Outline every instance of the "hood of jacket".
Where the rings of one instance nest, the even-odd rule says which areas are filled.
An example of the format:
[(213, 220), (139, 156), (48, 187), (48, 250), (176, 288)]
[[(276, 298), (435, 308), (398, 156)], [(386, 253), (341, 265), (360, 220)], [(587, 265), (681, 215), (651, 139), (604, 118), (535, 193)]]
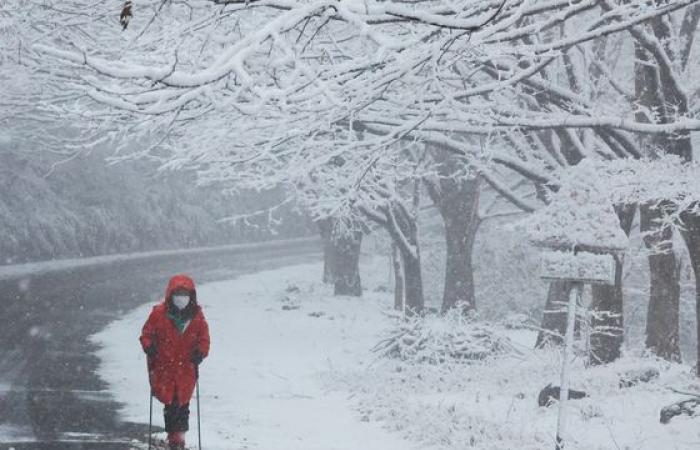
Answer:
[(175, 307), (172, 302), (173, 294), (178, 291), (185, 291), (189, 293), (190, 297), (190, 303), (188, 307), (196, 308), (197, 304), (197, 297), (195, 283), (190, 276), (183, 274), (179, 274), (172, 277), (169, 281), (166, 291), (164, 300), (169, 310)]

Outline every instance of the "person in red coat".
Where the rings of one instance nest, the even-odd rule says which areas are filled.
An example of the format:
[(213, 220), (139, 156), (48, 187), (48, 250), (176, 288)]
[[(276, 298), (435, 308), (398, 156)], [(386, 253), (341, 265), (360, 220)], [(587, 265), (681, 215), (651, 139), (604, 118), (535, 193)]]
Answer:
[(185, 275), (176, 275), (170, 279), (163, 301), (154, 307), (143, 327), (140, 339), (141, 345), (148, 358), (149, 380), (152, 394), (164, 405), (164, 420), (170, 449), (185, 449), (184, 436), (189, 427), (189, 403), (194, 390), (200, 364), (209, 353), (210, 343), (208, 325), (197, 301), (195, 285), (192, 279)]

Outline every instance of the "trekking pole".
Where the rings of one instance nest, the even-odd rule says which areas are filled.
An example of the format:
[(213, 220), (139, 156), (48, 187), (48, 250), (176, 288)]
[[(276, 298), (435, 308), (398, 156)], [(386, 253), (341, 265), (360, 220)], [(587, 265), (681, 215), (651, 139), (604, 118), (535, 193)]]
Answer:
[(151, 380), (150, 377), (153, 360), (152, 362), (152, 356), (147, 354), (147, 369), (149, 376), (149, 415), (148, 438), (148, 450), (151, 450), (152, 446), (152, 429), (153, 407), (153, 388), (151, 384)]
[(200, 367), (196, 366), (196, 386), (197, 408), (197, 418), (198, 440), (198, 449), (201, 450), (202, 446), (201, 441), (201, 426), (200, 403), (199, 379), (199, 368)]
[(153, 394), (151, 389), (150, 393), (149, 412), (149, 418), (148, 439), (148, 449), (151, 450), (152, 442), (152, 422), (153, 400)]

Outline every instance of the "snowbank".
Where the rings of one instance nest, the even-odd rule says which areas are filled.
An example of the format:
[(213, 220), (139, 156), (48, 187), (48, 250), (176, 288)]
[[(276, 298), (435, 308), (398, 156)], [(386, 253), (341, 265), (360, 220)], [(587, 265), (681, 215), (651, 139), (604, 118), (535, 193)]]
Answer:
[[(355, 393), (360, 414), (369, 422), (380, 422), (423, 450), (502, 450), (506, 449), (537, 450), (553, 448), (557, 417), (557, 407), (538, 407), (539, 391), (550, 383), (558, 386), (559, 352), (547, 350), (530, 350), (535, 336), (527, 343), (526, 331), (516, 330), (525, 346), (510, 355), (493, 357), (477, 364), (465, 365), (406, 364), (396, 360), (388, 360), (369, 368), (345, 374), (334, 382)], [(572, 439), (566, 447), (573, 450), (663, 450), (679, 449), (688, 450), (700, 448), (700, 418), (676, 417), (667, 426), (659, 423), (659, 409), (685, 396), (672, 393), (667, 386), (696, 391), (700, 388), (687, 367), (653, 359), (629, 357), (607, 367), (584, 368), (580, 359), (573, 362), (572, 388), (587, 392), (590, 397), (569, 402), (569, 428)], [(628, 388), (620, 388), (620, 377), (630, 371), (640, 371), (650, 367), (658, 369), (660, 378)]]
[(243, 252), (266, 248), (274, 248), (278, 246), (299, 243), (315, 243), (317, 238), (297, 238), (295, 239), (282, 240), (208, 247), (198, 247), (185, 249), (165, 250), (106, 255), (86, 258), (71, 258), (10, 265), (0, 265), (0, 280), (23, 277), (34, 276), (52, 272), (89, 267), (114, 264), (131, 261), (135, 261), (179, 255), (189, 255), (236, 251)]

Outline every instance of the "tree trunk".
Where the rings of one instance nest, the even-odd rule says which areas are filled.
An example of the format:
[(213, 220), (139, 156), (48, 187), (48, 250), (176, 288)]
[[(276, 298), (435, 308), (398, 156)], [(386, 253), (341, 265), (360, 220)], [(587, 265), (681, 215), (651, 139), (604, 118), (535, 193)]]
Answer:
[[(441, 169), (445, 175), (440, 179), (439, 188), (429, 187), (429, 191), (434, 202), (438, 207), (444, 222), (446, 246), (446, 268), (444, 285), (442, 309), (443, 313), (458, 306), (466, 313), (476, 310), (474, 271), (472, 263), (472, 254), (476, 235), (480, 222), (478, 214), (480, 191), (480, 178), (453, 173), (456, 169), (452, 167), (447, 169)], [(455, 160), (447, 160), (447, 163), (455, 163)]]
[(358, 296), (362, 296), (362, 289), (359, 268), (359, 261), (363, 232), (347, 230), (347, 231), (334, 233), (333, 243), (334, 283), (334, 295)]
[(592, 289), (592, 295), (593, 299), (591, 307), (593, 311), (591, 322), (592, 330), (590, 338), (590, 350), (589, 359), (591, 364), (596, 365), (612, 362), (620, 357), (624, 335), (623, 326), (623, 305), (622, 272), (623, 268), (620, 259), (616, 257), (616, 276), (614, 285), (607, 285), (593, 284)]
[(424, 305), (424, 299), (421, 266), (420, 249), (418, 238), (418, 223), (417, 213), (419, 184), (417, 182), (414, 186), (413, 204), (412, 212), (403, 203), (396, 201), (390, 203), (384, 210), (386, 218), (384, 225), (391, 236), (394, 243), (400, 250), (403, 269), (404, 292), (404, 309), (406, 315), (418, 315), (423, 313)]
[(480, 222), (478, 213), (480, 192), (480, 177), (470, 174), (464, 160), (443, 149), (435, 148), (432, 153), (434, 159), (438, 162), (438, 180), (425, 179), (424, 183), (433, 202), (439, 210), (444, 223), (446, 247), (446, 261), (442, 308), (443, 313), (459, 305), (465, 313), (476, 310), (474, 275), (472, 263), (472, 255), (475, 238)]
[(417, 183), (413, 201), (414, 211), (410, 212), (404, 205), (397, 203), (393, 205), (392, 217), (397, 228), (392, 228), (391, 234), (400, 250), (401, 254), (404, 273), (404, 291), (405, 313), (409, 315), (419, 315), (423, 313), (424, 307), (424, 296), (422, 278), (420, 250), (418, 239), (417, 204), (417, 187)]
[(567, 315), (566, 306), (573, 283), (566, 281), (552, 281), (549, 286), (543, 317), (541, 324), (541, 330), (539, 331), (535, 346), (537, 348), (541, 348), (547, 345), (559, 345), (563, 344), (563, 338), (566, 328)]
[(335, 264), (333, 260), (334, 255), (332, 239), (333, 222), (331, 218), (327, 218), (316, 221), (322, 241), (323, 251), (323, 277), (322, 279), (323, 283), (331, 284), (334, 282), (335, 276), (333, 270)]
[[(655, 220), (662, 216), (662, 212), (658, 207), (653, 209), (647, 206), (641, 208), (640, 220), (642, 232), (650, 232), (644, 239), (646, 246), (654, 253), (648, 257), (651, 281), (649, 305), (646, 328), (646, 346), (659, 356), (672, 361), (680, 361), (679, 338), (679, 301), (680, 293), (678, 264), (670, 240), (672, 233), (670, 227), (657, 224)], [(677, 90), (676, 84), (672, 82), (673, 70), (666, 61), (658, 60), (637, 41), (635, 45), (635, 101), (642, 107), (635, 114), (637, 120), (641, 122), (650, 121), (644, 111), (653, 111), (659, 123), (669, 123), (688, 112), (688, 107), (685, 94)], [(660, 134), (640, 137), (640, 147), (644, 156), (654, 157), (660, 154), (673, 154), (689, 162), (692, 158), (692, 146), (689, 132), (684, 132), (676, 135)], [(650, 29), (662, 45), (668, 45), (672, 38), (672, 33), (665, 19), (657, 18), (650, 22)], [(637, 31), (631, 30), (633, 36)]]
[[(624, 339), (623, 291), (622, 278), (623, 267), (621, 259), (616, 258), (616, 276), (614, 286), (593, 284), (592, 289), (592, 305), (593, 315), (591, 324), (592, 330), (590, 341), (591, 345), (589, 359), (592, 364), (603, 364), (615, 361), (621, 354), (621, 350)], [(635, 205), (624, 205), (616, 209), (622, 230), (629, 236), (636, 211)]]
[(405, 310), (407, 315), (418, 315), (422, 313), (424, 308), (424, 302), (420, 255), (417, 246), (415, 256), (405, 251), (401, 251), (404, 271), (405, 293)]
[(645, 245), (653, 253), (648, 256), (650, 275), (650, 294), (646, 327), (646, 347), (661, 358), (679, 362), (681, 358), (679, 343), (680, 272), (677, 258), (671, 244), (672, 232), (670, 226), (661, 226), (656, 221), (663, 216), (659, 208), (652, 208), (646, 205), (641, 208), (640, 223), (642, 232), (648, 232), (644, 239)]
[(466, 313), (476, 310), (474, 275), (472, 263), (472, 256), (477, 226), (474, 220), (466, 219), (464, 215), (455, 214), (453, 219), (445, 220), (446, 252), (446, 268), (443, 297), (442, 312), (444, 313), (453, 308), (458, 307)]
[[(390, 200), (375, 210), (360, 206), (360, 210), (370, 219), (384, 227), (391, 237), (393, 243), (400, 251), (403, 270), (403, 304), (407, 315), (422, 314), (424, 307), (424, 301), (420, 254), (418, 238), (418, 227), (416, 211), (409, 211), (405, 204), (396, 200)], [(417, 202), (414, 194), (414, 207)]]
[(405, 304), (404, 291), (404, 275), (401, 258), (401, 254), (397, 245), (394, 243), (392, 246), (392, 261), (394, 276), (394, 309), (398, 311), (404, 311)]
[(679, 302), (680, 292), (678, 263), (675, 254), (671, 253), (649, 256), (649, 263), (651, 279), (650, 294), (646, 328), (646, 346), (660, 357), (672, 361), (681, 362), (679, 343)]
[(363, 234), (352, 224), (347, 224), (340, 227), (337, 218), (327, 218), (316, 222), (323, 242), (324, 262), (323, 283), (334, 283), (334, 295), (362, 296), (361, 281), (359, 271), (359, 259)]
[(696, 377), (700, 377), (700, 217), (694, 214), (682, 213), (681, 217), (684, 225), (683, 237), (688, 247), (690, 259), (695, 278), (696, 312), (696, 329), (697, 333), (696, 348)]

